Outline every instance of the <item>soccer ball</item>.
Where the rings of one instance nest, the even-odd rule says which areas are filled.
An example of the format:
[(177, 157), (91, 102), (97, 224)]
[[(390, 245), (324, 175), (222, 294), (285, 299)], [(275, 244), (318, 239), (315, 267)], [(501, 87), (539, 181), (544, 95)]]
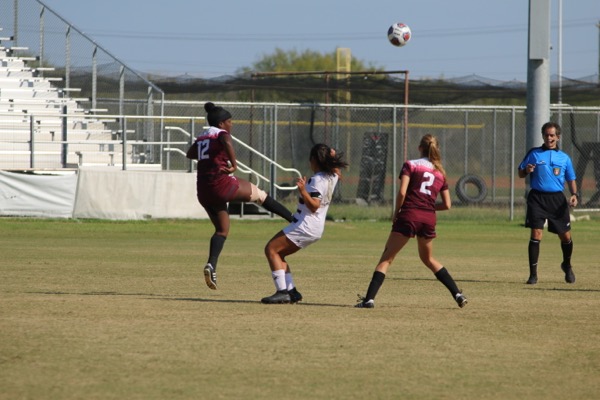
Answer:
[(397, 47), (401, 47), (407, 44), (411, 38), (412, 33), (410, 27), (403, 23), (395, 23), (389, 27), (388, 32), (388, 39), (392, 45)]

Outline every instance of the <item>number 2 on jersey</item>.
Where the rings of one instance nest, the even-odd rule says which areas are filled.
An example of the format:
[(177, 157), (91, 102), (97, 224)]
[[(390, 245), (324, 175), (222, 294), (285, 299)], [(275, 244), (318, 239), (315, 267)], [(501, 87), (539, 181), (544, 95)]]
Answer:
[(204, 139), (206, 140), (203, 140), (198, 143), (199, 149), (199, 155), (198, 159), (201, 160), (210, 158), (209, 157), (208, 151), (209, 147), (210, 141), (209, 139)]
[(435, 178), (434, 174), (433, 174), (429, 172), (423, 172), (423, 177), (427, 180), (423, 180), (421, 183), (420, 189), (419, 191), (428, 195), (431, 195), (431, 192), (428, 188), (432, 185), (433, 185)]

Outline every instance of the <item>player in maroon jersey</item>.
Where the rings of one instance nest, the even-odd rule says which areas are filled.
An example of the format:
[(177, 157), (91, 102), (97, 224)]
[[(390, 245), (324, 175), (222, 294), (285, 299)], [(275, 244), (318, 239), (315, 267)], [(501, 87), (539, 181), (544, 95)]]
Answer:
[[(400, 186), (393, 216), (393, 225), (384, 250), (376, 267), (365, 297), (359, 296), (359, 302), (356, 308), (374, 308), (374, 299), (384, 280), (388, 269), (395, 257), (411, 238), (417, 237), (419, 255), (421, 260), (448, 289), (461, 309), (467, 304), (467, 299), (457, 287), (455, 282), (444, 266), (432, 257), (433, 248), (432, 243), (436, 235), (436, 211), (447, 210), (451, 208), (451, 200), (438, 146), (437, 139), (431, 135), (424, 135), (421, 140), (419, 146), (421, 158), (404, 162), (400, 177)], [(442, 203), (436, 203), (437, 194), (441, 195)]]
[(251, 201), (263, 206), (267, 210), (274, 213), (291, 222), (292, 214), (288, 209), (255, 185), (243, 179), (230, 175), (237, 170), (237, 162), (230, 134), (232, 127), (232, 115), (226, 110), (221, 107), (216, 106), (211, 102), (207, 102), (204, 106), (207, 113), (207, 121), (210, 126), (198, 136), (195, 142), (187, 152), (187, 158), (198, 160), (197, 169), (197, 196), (200, 203), (205, 209), (215, 228), (215, 233), (211, 236), (208, 261), (204, 268), (204, 275), (207, 286), (212, 289), (217, 289), (216, 278), (216, 269), (219, 256), (222, 250), (230, 228), (230, 220), (228, 212), (227, 203), (231, 201)]

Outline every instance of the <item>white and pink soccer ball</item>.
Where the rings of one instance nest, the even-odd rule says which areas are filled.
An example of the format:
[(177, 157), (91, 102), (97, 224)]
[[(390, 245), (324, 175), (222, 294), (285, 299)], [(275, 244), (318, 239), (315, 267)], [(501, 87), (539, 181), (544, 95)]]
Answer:
[(397, 47), (401, 47), (405, 45), (410, 41), (412, 34), (411, 30), (408, 25), (398, 22), (400, 23), (395, 23), (389, 27), (388, 32), (388, 39), (392, 45)]

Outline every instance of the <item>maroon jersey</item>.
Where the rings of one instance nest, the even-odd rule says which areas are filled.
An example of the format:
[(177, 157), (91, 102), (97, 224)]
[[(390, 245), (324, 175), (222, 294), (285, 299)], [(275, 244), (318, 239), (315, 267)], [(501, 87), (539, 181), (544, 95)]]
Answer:
[(228, 132), (215, 127), (210, 127), (197, 137), (195, 144), (198, 146), (198, 163), (197, 168), (198, 176), (212, 176), (221, 174), (220, 169), (227, 166), (228, 157), (223, 145), (219, 139), (220, 135), (229, 135)]
[(230, 200), (238, 189), (239, 185), (237, 178), (221, 172), (221, 167), (226, 167), (229, 160), (223, 145), (219, 139), (220, 135), (229, 135), (228, 132), (215, 127), (211, 127), (200, 134), (196, 140), (195, 144), (198, 148), (197, 183), (197, 193), (198, 199), (203, 206), (222, 205)]
[(434, 225), (436, 220), (435, 213), (435, 204), (438, 194), (442, 191), (448, 189), (448, 185), (443, 174), (435, 168), (431, 162), (426, 158), (406, 161), (403, 166), (400, 176), (407, 175), (410, 179), (405, 199), (401, 209), (399, 217), (405, 219), (428, 223)]

